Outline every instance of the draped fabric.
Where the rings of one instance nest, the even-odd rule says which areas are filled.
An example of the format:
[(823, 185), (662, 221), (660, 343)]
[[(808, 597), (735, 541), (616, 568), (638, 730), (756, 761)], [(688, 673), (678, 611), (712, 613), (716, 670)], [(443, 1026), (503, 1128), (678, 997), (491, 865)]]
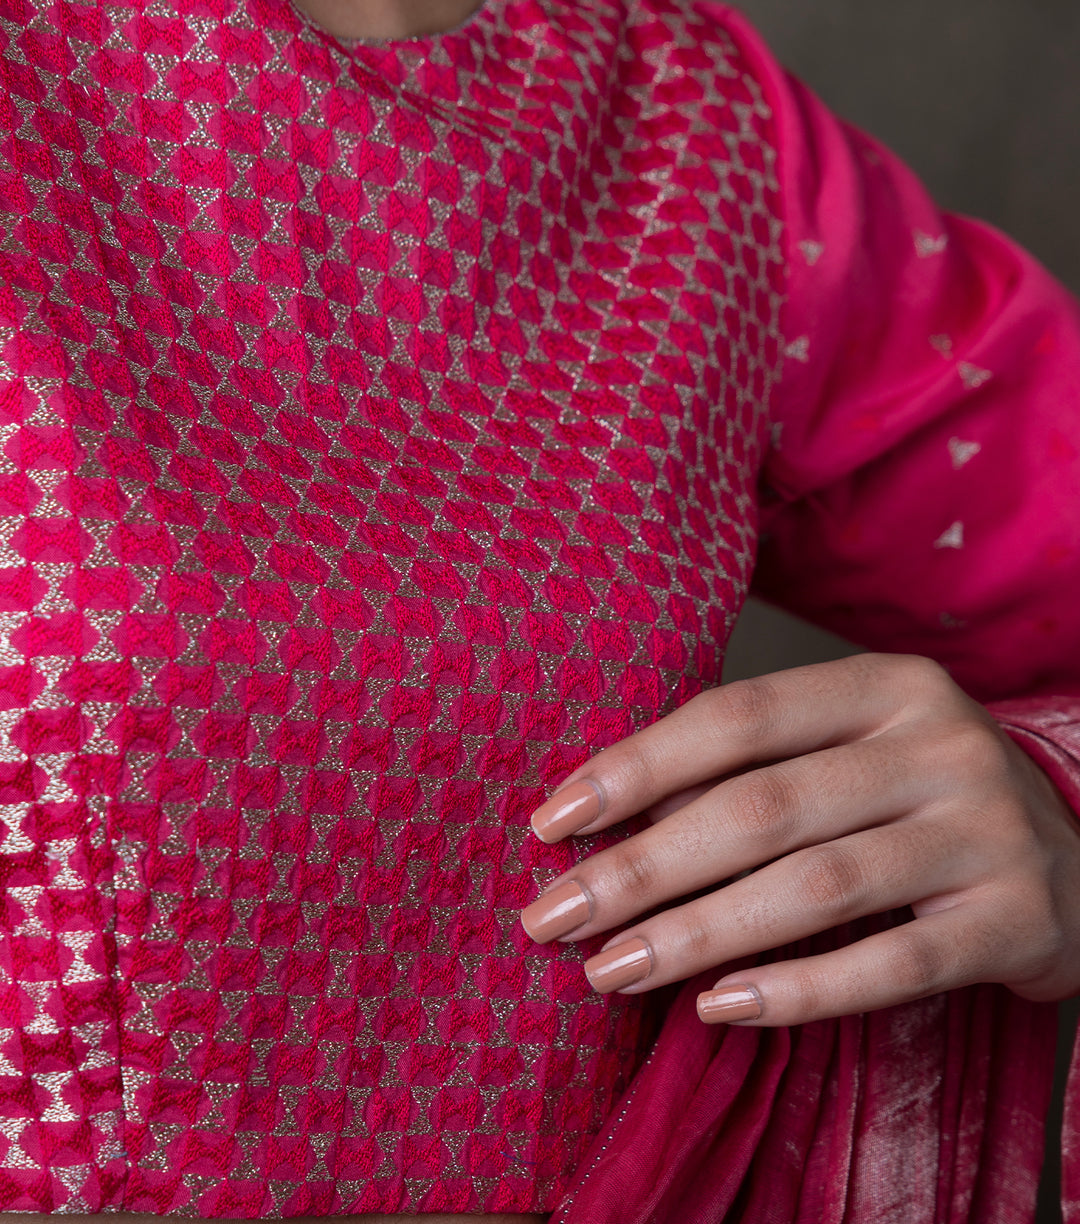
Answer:
[[(761, 551), (754, 582), (760, 594), (870, 648), (926, 654), (944, 663), (963, 687), (985, 702), (1080, 812), (1080, 504), (1080, 322), (1075, 301), (1031, 258), (986, 224), (940, 213), (908, 169), (875, 141), (837, 120), (805, 87), (787, 77), (738, 14), (718, 9), (752, 64), (775, 116), (789, 281), (784, 323), (786, 365), (772, 411), (773, 446), (763, 468)], [(1055, 1044), (1055, 1011), (990, 985), (787, 1032), (702, 1030), (692, 1003), (721, 974), (717, 970), (683, 987), (645, 1066), (597, 1142), (554, 1218), (559, 1224), (845, 1221), (1014, 1223), (1033, 1216)], [(1073, 1059), (1062, 1145), (1065, 1219), (1080, 1220), (1080, 1065)], [(865, 923), (774, 954), (783, 958), (857, 937), (873, 926)]]
[[(1076, 803), (1080, 569), (1080, 328), (1073, 303), (1037, 265), (984, 225), (940, 216), (905, 169), (787, 79), (739, 16), (693, 0), (492, 0), (460, 31), (434, 38), (345, 47), (275, 0), (0, 0), (0, 823), (0, 1209), (73, 1213), (121, 1209), (222, 1218), (420, 1211), (545, 1211), (576, 1224), (737, 1220), (1026, 1221), (1032, 1212), (1053, 1051), (1053, 1013), (992, 986), (790, 1031), (706, 1030), (692, 1013), (697, 984), (650, 999), (598, 998), (580, 973), (581, 948), (530, 944), (516, 914), (549, 877), (613, 837), (549, 848), (528, 835), (528, 814), (551, 786), (588, 756), (719, 681), (725, 643), (754, 571), (760, 592), (874, 647), (932, 654), (1002, 719)], [(1066, 1128), (1066, 1193), (1078, 1213), (1076, 1092)], [(810, 941), (826, 946), (901, 913)]]
[[(1053, 699), (1044, 697), (995, 703), (991, 709), (1008, 732), (1040, 765), (1054, 781), (1069, 802), (1074, 812), (1080, 813), (1080, 702), (1066, 698)], [(1073, 1036), (1073, 1051), (1065, 1094), (1065, 1107), (1061, 1140), (1062, 1198), (1064, 1224), (1076, 1224), (1080, 1219), (1080, 1029)]]
[[(986, 986), (880, 1012), (786, 1029), (707, 1029), (696, 1019), (695, 995), (716, 977), (711, 973), (685, 985), (648, 1060), (553, 1217), (553, 1222), (743, 1222), (757, 1224), (936, 1221), (1023, 1221), (1032, 1219), (1056, 1026), (1053, 1008), (1029, 1006), (1002, 988)], [(786, 950), (792, 954), (822, 950), (823, 942)], [(839, 933), (853, 938), (869, 929), (866, 925)]]

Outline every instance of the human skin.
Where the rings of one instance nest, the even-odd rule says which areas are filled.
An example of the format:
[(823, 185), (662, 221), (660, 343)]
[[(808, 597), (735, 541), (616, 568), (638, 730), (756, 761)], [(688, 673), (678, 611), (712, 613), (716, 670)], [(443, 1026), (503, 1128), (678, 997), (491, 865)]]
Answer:
[[(910, 905), (913, 920), (825, 954), (767, 964), (724, 976), (698, 1000), (701, 1019), (778, 1027), (881, 1008), (979, 982), (1000, 982), (1029, 1000), (1058, 1000), (1080, 991), (1080, 824), (1051, 780), (937, 664), (917, 656), (868, 654), (734, 683), (700, 694), (672, 714), (591, 758), (534, 815), (532, 824), (546, 842), (607, 828), (641, 812), (653, 819), (651, 827), (588, 858), (554, 881), (522, 915), (526, 930), (542, 941), (579, 939), (619, 930), (584, 969), (597, 990), (640, 993), (746, 956), (765, 952), (863, 916)], [(665, 905), (663, 912), (635, 924), (639, 915)]]
[(480, 5), (481, 0), (295, 0), (296, 7), (334, 36), (343, 39), (403, 39), (448, 31), (462, 24)]

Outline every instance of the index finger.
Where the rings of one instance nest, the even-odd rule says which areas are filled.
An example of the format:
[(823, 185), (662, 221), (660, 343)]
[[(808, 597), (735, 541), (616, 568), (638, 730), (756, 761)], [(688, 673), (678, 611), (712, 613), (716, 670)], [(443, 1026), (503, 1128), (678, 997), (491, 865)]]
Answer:
[(911, 689), (911, 659), (904, 656), (865, 655), (805, 666), (736, 682), (703, 692), (672, 713), (601, 752), (570, 775), (531, 817), (533, 832), (549, 844), (572, 834), (596, 832), (642, 811), (675, 792), (691, 788), (756, 762), (785, 759), (874, 734), (893, 724)]

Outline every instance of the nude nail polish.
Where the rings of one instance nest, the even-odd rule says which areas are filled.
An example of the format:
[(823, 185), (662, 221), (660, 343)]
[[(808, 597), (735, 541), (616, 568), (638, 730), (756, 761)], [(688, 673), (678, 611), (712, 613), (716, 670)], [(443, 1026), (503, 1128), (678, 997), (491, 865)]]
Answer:
[(624, 989), (645, 979), (651, 971), (651, 955), (649, 947), (643, 940), (636, 938), (602, 951), (585, 962), (584, 967), (587, 978), (594, 989), (602, 994)]
[(738, 984), (732, 984), (699, 994), (697, 1001), (697, 1010), (699, 1018), (706, 1023), (728, 1023), (759, 1018), (762, 1013), (761, 999), (756, 990), (750, 987)]
[(527, 934), (536, 942), (545, 943), (569, 934), (589, 920), (591, 913), (590, 900), (582, 886), (572, 881), (568, 881), (545, 893), (522, 911), (521, 920)]
[(581, 780), (564, 787), (538, 808), (531, 818), (532, 829), (538, 838), (546, 843), (555, 842), (591, 824), (600, 814), (602, 806), (602, 793), (597, 783), (587, 780)]

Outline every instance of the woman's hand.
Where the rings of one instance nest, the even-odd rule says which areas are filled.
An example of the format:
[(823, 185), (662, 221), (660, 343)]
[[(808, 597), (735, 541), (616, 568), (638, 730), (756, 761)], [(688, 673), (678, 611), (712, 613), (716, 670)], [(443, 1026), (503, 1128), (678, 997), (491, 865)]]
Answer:
[(534, 831), (545, 841), (602, 829), (645, 811), (653, 826), (585, 860), (554, 882), (522, 915), (525, 928), (535, 940), (576, 940), (621, 927), (649, 911), (706, 888), (712, 890), (625, 928), (584, 966), (598, 991), (642, 992), (739, 958), (781, 946), (856, 918), (910, 904), (914, 920), (825, 954), (742, 970), (698, 998), (703, 1020), (785, 1025), (879, 1008), (976, 982), (1001, 982), (1030, 1000), (1058, 1000), (1080, 989), (1080, 825), (1051, 781), (937, 665), (917, 656), (863, 655), (731, 684), (703, 693), (652, 726), (601, 752), (573, 774), (533, 816)]

